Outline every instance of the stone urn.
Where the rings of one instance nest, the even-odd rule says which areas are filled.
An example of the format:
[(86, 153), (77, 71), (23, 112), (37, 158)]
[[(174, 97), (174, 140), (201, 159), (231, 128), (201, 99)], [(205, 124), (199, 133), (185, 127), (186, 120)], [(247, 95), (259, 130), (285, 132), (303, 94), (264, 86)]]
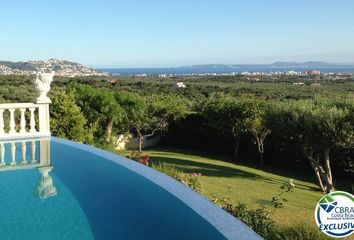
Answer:
[(51, 101), (47, 94), (50, 90), (51, 89), (50, 85), (53, 80), (54, 72), (47, 73), (41, 72), (40, 72), (36, 74), (36, 77), (34, 81), (35, 87), (38, 93), (39, 93), (39, 97), (37, 97), (37, 102), (42, 103), (51, 103)]
[(51, 166), (44, 166), (46, 167), (42, 167), (38, 168), (40, 174), (40, 178), (37, 185), (36, 194), (39, 198), (43, 199), (57, 195), (57, 191), (53, 184), (53, 180), (49, 173), (54, 168)]

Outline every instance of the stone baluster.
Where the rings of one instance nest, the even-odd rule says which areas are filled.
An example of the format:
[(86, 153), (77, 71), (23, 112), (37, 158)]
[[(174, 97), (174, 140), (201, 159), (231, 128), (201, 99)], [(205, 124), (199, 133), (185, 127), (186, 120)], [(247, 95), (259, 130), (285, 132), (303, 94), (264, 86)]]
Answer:
[(4, 123), (3, 112), (4, 114), (4, 109), (0, 109), (0, 134), (4, 134), (5, 133), (4, 128), (5, 127)]
[(15, 142), (12, 142), (11, 145), (11, 157), (12, 157), (10, 165), (16, 165), (16, 146)]
[(35, 113), (34, 115), (35, 108), (29, 108), (30, 114), (30, 132), (32, 133), (36, 132), (35, 125)]
[(20, 133), (26, 133), (26, 127), (25, 114), (26, 108), (20, 108), (21, 118), (20, 124), (21, 130), (20, 128)]
[(31, 143), (31, 163), (35, 163), (37, 162), (36, 159), (36, 142), (33, 140)]
[(28, 163), (27, 162), (26, 157), (26, 142), (24, 141), (23, 140), (21, 148), (22, 152), (22, 159), (21, 163), (24, 164)]
[(16, 133), (15, 126), (15, 120), (14, 113), (16, 109), (12, 109), (14, 108), (10, 109), (9, 108), (10, 116), (10, 122), (9, 124), (10, 128), (9, 133), (12, 134)]
[(5, 161), (5, 148), (4, 143), (0, 143), (0, 166), (4, 166), (6, 164)]

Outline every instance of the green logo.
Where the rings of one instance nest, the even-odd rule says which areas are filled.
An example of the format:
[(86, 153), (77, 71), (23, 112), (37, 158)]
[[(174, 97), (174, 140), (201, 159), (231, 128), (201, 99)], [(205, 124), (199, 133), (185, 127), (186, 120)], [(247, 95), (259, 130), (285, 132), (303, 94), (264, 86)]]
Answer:
[(328, 213), (332, 211), (338, 203), (337, 202), (331, 195), (327, 195), (325, 196), (321, 199), (319, 203), (320, 207)]

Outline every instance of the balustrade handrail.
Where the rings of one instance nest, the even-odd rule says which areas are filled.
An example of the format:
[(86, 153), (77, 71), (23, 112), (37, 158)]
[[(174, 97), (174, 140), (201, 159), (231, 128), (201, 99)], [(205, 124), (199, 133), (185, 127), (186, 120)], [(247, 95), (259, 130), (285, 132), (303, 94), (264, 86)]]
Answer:
[(13, 109), (30, 108), (38, 108), (39, 106), (39, 104), (29, 103), (3, 103), (5, 104), (0, 104), (0, 109)]

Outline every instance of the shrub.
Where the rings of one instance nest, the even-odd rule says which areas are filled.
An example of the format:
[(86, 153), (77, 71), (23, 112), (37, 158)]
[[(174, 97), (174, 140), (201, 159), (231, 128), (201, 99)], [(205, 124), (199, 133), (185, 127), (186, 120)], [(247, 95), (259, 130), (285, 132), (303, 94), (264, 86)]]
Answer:
[(275, 234), (267, 239), (282, 240), (284, 239), (289, 240), (305, 240), (309, 239), (314, 240), (328, 240), (333, 238), (328, 237), (317, 228), (313, 225), (308, 224), (304, 223), (300, 223), (292, 226), (286, 226), (278, 229), (277, 233), (273, 233)]
[(229, 200), (224, 200), (224, 203), (222, 204), (222, 208), (243, 222), (266, 240), (327, 240), (332, 239), (324, 234), (313, 225), (305, 223), (299, 223), (295, 225), (280, 227), (276, 225), (275, 221), (271, 219), (270, 211), (266, 211), (265, 209), (259, 209), (253, 210), (247, 208), (247, 205), (241, 203), (234, 205), (227, 201)]
[(243, 222), (257, 233), (266, 239), (272, 239), (268, 238), (275, 235), (277, 228), (274, 221), (270, 218), (270, 211), (266, 211), (265, 209), (258, 209), (254, 210), (252, 209), (248, 209), (245, 204), (241, 203), (234, 205), (231, 203), (226, 201), (223, 205), (223, 209)]
[(293, 182), (293, 179), (289, 179), (289, 181), (282, 184), (280, 187), (281, 190), (279, 194), (278, 192), (278, 195), (273, 197), (271, 203), (272, 201), (273, 206), (276, 210), (278, 208), (282, 208), (284, 207), (286, 202), (288, 202), (288, 199), (282, 196), (286, 193), (293, 192), (295, 185)]
[(139, 161), (141, 159), (142, 155), (140, 152), (136, 151), (132, 151), (131, 154), (126, 156), (126, 157), (135, 161)]
[(52, 99), (52, 103), (50, 108), (51, 124), (51, 130), (53, 135), (59, 137), (79, 142), (88, 143), (94, 143), (94, 138), (93, 133), (96, 127), (94, 124), (89, 124), (86, 118), (82, 112), (79, 106), (76, 105), (75, 100), (75, 95), (61, 91), (55, 95)]
[(202, 192), (202, 186), (199, 180), (199, 178), (201, 175), (201, 173), (199, 173), (185, 174), (182, 169), (176, 166), (167, 164), (164, 162), (158, 162), (157, 164), (153, 163), (152, 162), (151, 167), (158, 171), (163, 173), (181, 182), (192, 189), (198, 192)]
[(191, 174), (184, 174), (182, 177), (181, 182), (192, 189), (196, 191), (201, 193), (202, 191), (202, 186), (199, 180), (199, 177), (202, 175), (199, 173), (193, 173)]
[(178, 167), (173, 165), (169, 165), (164, 162), (159, 162), (157, 164), (153, 163), (152, 163), (151, 167), (158, 171), (163, 173), (179, 181), (183, 180), (182, 179), (183, 173), (182, 169)]
[(128, 158), (138, 162), (144, 165), (149, 165), (149, 161), (150, 159), (148, 155), (143, 155), (141, 152), (137, 151), (133, 151), (130, 156), (125, 156)]

